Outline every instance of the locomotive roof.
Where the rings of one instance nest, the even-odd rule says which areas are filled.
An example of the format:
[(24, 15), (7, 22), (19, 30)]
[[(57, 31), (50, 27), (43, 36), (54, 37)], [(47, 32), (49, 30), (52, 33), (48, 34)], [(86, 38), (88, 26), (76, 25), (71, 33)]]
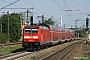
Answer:
[(41, 23), (36, 26), (44, 26), (49, 27), (49, 25), (44, 23)]

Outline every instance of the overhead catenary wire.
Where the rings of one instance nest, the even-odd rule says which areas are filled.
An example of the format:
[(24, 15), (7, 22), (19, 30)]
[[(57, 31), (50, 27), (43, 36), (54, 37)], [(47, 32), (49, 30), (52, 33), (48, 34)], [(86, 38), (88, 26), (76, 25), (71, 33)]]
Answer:
[(1, 10), (17, 2), (21, 0), (17, 0), (17, 1), (11, 3), (1, 8), (0, 9)]
[(89, 14), (76, 6), (69, 2), (70, 1), (64, 0), (65, 1), (74, 7), (82, 12), (87, 15), (90, 16), (90, 14)]
[[(35, 7), (33, 8), (36, 9), (40, 11), (43, 15), (47, 14), (49, 16), (50, 13), (46, 13), (40, 9), (38, 7), (37, 9), (37, 5), (36, 7), (30, 0), (23, 0), (26, 1), (27, 4), (29, 5), (29, 4)], [(34, 14), (39, 15), (39, 14), (34, 11)]]
[(24, 10), (30, 9), (34, 9), (32, 8), (26, 8), (22, 7), (24, 8), (3, 8), (6, 9), (26, 9)]
[[(61, 4), (59, 4), (54, 0), (53, 0), (61, 9), (66, 10), (64, 8), (59, 5)], [(73, 20), (72, 17), (70, 17), (70, 15), (66, 12), (68, 11), (65, 11), (70, 18)]]
[[(4, 9), (9, 6), (21, 0), (16, 0), (18, 1), (13, 2), (2, 8), (0, 10)], [(18, 20), (18, 19), (14, 17), (9, 14), (9, 16), (17, 20)], [(4, 0), (1, 0), (8, 3), (10, 3)]]
[[(33, 8), (41, 12), (43, 16), (44, 15), (47, 14), (49, 16), (50, 13), (46, 13), (40, 9), (38, 8), (36, 7), (38, 6), (36, 6), (29, 0), (26, 1), (27, 0), (22, 0), (24, 1), (29, 5), (31, 6), (31, 5), (35, 7)], [(35, 11), (33, 12), (36, 16), (37, 15), (34, 19), (36, 19), (38, 15), (39, 17), (40, 15), (36, 12)]]
[[(18, 6), (14, 4), (13, 5), (19, 8), (3, 8), (6, 9), (23, 9), (25, 10), (30, 9), (34, 9), (32, 8), (23, 8)], [(3, 0), (1, 0), (3, 1), (7, 3), (13, 4), (7, 1)], [(10, 15), (9, 16), (11, 17), (17, 20), (18, 20), (18, 19)], [(13, 2), (14, 3), (20, 1), (20, 0)], [(9, 5), (8, 4), (8, 6), (9, 6)]]
[[(35, 9), (35, 6), (29, 1), (28, 3), (26, 0), (22, 0), (26, 2), (25, 3), (29, 5), (30, 7), (32, 5), (33, 9), (34, 9)], [(33, 11), (33, 14), (39, 15), (38, 14), (34, 12), (34, 10)], [(29, 9), (28, 7), (27, 10)], [(31, 4), (31, 5), (30, 5), (30, 4)]]
[[(13, 5), (19, 8), (3, 8), (6, 9), (25, 9), (23, 10), (32, 9), (30, 8), (23, 8), (14, 4)], [(3, 0), (1, 0), (7, 3), (11, 3), (10, 2)]]
[[(68, 6), (65, 1), (63, 1), (69, 10), (70, 11), (71, 15), (75, 19), (75, 17), (73, 16), (72, 12), (71, 12), (72, 10), (70, 10), (70, 8)], [(74, 10), (74, 11), (77, 11), (77, 10)], [(64, 11), (65, 11), (65, 10)], [(79, 10), (78, 11), (79, 11)]]
[[(14, 4), (13, 5), (19, 8), (3, 8), (6, 9), (25, 9), (23, 10), (34, 9), (32, 8), (23, 8), (18, 6)], [(2, 0), (3, 1), (7, 3), (10, 3), (8, 1)]]
[[(32, 8), (23, 8), (14, 4), (11, 5), (13, 5), (19, 8), (6, 8), (6, 7), (2, 9), (25, 9), (23, 10), (34, 9)], [(3, 0), (1, 0), (7, 3), (11, 4), (11, 2), (10, 2)], [(11, 17), (17, 20), (18, 20), (18, 19), (10, 15), (9, 16)], [(7, 7), (10, 6), (9, 4)], [(35, 14), (39, 15), (36, 13), (35, 13)]]
[(53, 0), (58, 6), (64, 10), (60, 5), (61, 4), (59, 4), (54, 0)]
[(30, 7), (31, 5), (34, 6), (30, 1), (28, 3), (26, 0), (22, 0), (25, 1), (28, 5), (31, 4)]
[[(73, 20), (75, 19), (75, 18), (71, 11), (70, 11), (71, 15), (70, 15)], [(68, 6), (65, 1), (63, 1), (68, 9), (70, 10), (70, 9)]]

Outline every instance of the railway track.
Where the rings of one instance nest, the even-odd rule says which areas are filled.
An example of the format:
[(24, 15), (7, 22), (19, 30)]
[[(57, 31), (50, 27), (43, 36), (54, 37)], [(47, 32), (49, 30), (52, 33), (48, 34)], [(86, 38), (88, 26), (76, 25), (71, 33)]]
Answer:
[(0, 60), (14, 60), (27, 55), (32, 54), (32, 52), (21, 51), (23, 52), (19, 52), (10, 54), (4, 56), (0, 56)]
[[(40, 53), (40, 51), (37, 52), (37, 51), (34, 51), (34, 52), (26, 52), (26, 51), (21, 51), (22, 52), (12, 53), (12, 54), (9, 54), (4, 56), (0, 56), (0, 60), (14, 60), (26, 56), (26, 55), (35, 55)], [(47, 58), (43, 59), (46, 60)], [(63, 51), (65, 48), (62, 51)], [(43, 51), (43, 50), (40, 50)], [(57, 59), (54, 59), (57, 60)], [(45, 50), (46, 50), (46, 49)], [(34, 54), (35, 53), (35, 54)], [(58, 56), (59, 56), (59, 55)], [(30, 57), (30, 56), (29, 57)], [(49, 57), (48, 57), (49, 58)], [(57, 58), (57, 57), (56, 58)], [(50, 59), (49, 59), (50, 60)]]
[(86, 40), (81, 40), (81, 41), (74, 43), (68, 46), (57, 52), (41, 60), (61, 60), (69, 53), (77, 46)]
[(19, 44), (22, 44), (22, 42), (18, 42), (14, 43), (10, 43), (0, 44), (0, 47), (7, 46)]

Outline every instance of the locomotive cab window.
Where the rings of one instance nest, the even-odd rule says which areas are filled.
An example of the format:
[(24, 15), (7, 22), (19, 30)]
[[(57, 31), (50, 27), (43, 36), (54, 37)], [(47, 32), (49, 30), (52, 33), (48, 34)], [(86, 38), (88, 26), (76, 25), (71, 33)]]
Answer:
[(36, 28), (32, 29), (25, 29), (25, 33), (38, 33), (38, 29)]

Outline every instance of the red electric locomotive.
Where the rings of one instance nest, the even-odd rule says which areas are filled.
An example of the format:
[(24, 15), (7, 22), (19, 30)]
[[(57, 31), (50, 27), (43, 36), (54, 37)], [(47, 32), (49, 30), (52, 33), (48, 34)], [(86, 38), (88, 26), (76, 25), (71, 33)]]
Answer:
[(39, 25), (31, 26), (25, 26), (23, 30), (23, 39), (22, 46), (26, 49), (31, 49), (29, 50), (35, 49), (39, 49), (45, 47), (49, 46), (47, 45), (52, 45), (63, 42), (70, 40), (73, 38), (74, 38), (74, 31), (72, 30), (58, 28), (50, 25), (42, 24), (37, 24)]
[(50, 44), (50, 37), (51, 39), (50, 34), (50, 30), (49, 26), (40, 25), (38, 26), (25, 26), (23, 30), (23, 41), (22, 46), (25, 48), (29, 48), (31, 50), (37, 48), (35, 49), (40, 49), (40, 47), (45, 46), (49, 44)]

